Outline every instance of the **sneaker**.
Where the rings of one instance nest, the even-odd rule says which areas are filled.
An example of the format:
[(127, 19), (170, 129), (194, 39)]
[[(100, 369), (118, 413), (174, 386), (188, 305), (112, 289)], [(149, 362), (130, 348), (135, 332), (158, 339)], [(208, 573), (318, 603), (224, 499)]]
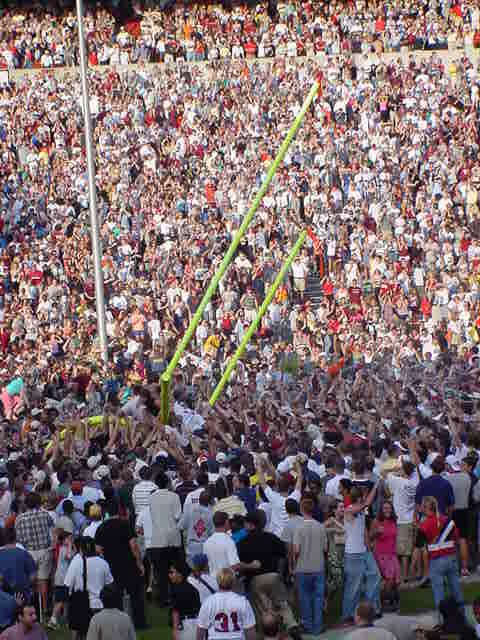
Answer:
[(430, 578), (428, 577), (423, 577), (420, 581), (418, 587), (423, 588), (427, 588), (430, 586), (431, 586)]
[(60, 628), (60, 626), (55, 619), (51, 618), (47, 624), (47, 628), (51, 630), (59, 630)]

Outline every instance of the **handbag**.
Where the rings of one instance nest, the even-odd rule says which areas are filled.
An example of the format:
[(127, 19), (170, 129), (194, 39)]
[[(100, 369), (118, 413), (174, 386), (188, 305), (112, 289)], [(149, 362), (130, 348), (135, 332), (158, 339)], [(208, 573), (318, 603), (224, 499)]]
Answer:
[(69, 628), (84, 635), (87, 633), (92, 613), (91, 614), (89, 595), (87, 588), (87, 562), (85, 556), (83, 556), (83, 591), (73, 591), (69, 597), (68, 616)]

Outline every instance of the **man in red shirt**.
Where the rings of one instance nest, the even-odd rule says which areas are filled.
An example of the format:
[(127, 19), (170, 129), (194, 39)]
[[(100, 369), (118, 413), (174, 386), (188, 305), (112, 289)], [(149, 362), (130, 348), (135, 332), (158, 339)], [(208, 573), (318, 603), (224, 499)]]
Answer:
[(426, 517), (420, 526), (419, 532), (427, 545), (429, 560), (430, 576), (436, 609), (445, 597), (444, 580), (447, 580), (449, 591), (459, 605), (464, 606), (464, 599), (460, 583), (459, 569), (456, 551), (456, 544), (458, 537), (458, 532), (452, 519), (439, 513), (437, 499), (431, 497), (424, 497), (422, 504), (422, 510)]

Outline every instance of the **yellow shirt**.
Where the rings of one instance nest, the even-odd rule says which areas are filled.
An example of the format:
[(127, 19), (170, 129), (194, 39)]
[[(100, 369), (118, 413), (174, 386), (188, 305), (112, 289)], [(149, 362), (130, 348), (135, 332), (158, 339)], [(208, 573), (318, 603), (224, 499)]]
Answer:
[(206, 353), (210, 355), (218, 349), (220, 345), (220, 340), (218, 336), (214, 335), (212, 335), (207, 338), (204, 343), (204, 349)]

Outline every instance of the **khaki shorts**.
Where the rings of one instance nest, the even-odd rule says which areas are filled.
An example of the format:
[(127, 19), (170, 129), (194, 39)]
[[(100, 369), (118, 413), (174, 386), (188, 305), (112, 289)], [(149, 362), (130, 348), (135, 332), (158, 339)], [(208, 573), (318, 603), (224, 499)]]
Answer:
[(304, 278), (294, 278), (294, 286), (297, 291), (304, 292), (306, 288), (306, 279)]
[(414, 541), (414, 527), (413, 523), (398, 523), (397, 548), (397, 555), (401, 557), (406, 557), (411, 555), (413, 551)]
[(52, 553), (50, 549), (42, 549), (44, 550), (29, 551), (34, 560), (37, 568), (37, 579), (43, 581), (49, 580), (52, 570), (53, 563), (52, 560)]

